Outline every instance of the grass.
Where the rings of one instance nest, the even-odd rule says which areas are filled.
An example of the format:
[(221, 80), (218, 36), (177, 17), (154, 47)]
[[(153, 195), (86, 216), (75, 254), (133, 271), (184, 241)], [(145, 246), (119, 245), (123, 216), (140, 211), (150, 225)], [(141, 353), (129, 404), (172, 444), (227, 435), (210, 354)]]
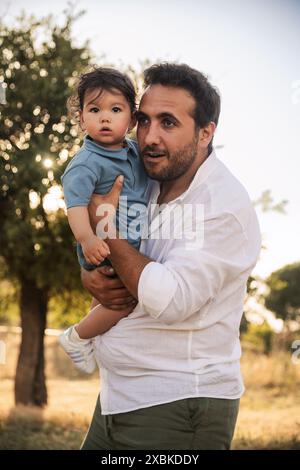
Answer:
[(0, 449), (72, 449), (78, 449), (82, 441), (90, 421), (98, 391), (99, 385), (99, 379), (85, 380), (51, 379), (47, 381), (49, 397), (49, 405), (44, 409), (20, 406), (15, 407), (13, 401), (13, 382), (10, 378), (1, 382), (0, 417)]
[[(7, 361), (5, 365), (0, 365), (0, 449), (78, 449), (87, 430), (92, 414), (99, 389), (99, 380), (96, 374), (89, 378), (78, 373), (58, 346), (56, 337), (46, 336), (47, 382), (49, 405), (42, 410), (32, 407), (14, 407), (13, 392), (14, 384), (13, 380), (19, 341), (19, 335), (0, 333), (0, 339), (5, 340), (7, 348)], [(300, 365), (292, 364), (289, 353), (279, 352), (268, 357), (251, 351), (246, 351), (242, 361), (242, 365), (246, 388), (246, 392), (241, 401), (241, 406), (232, 449), (300, 449)]]

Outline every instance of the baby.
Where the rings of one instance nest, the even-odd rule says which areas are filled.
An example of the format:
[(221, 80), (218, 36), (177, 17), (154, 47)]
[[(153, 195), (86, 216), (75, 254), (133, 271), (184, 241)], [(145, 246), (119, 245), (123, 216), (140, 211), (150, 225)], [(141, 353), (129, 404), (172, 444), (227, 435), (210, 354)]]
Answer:
[[(147, 177), (139, 157), (136, 142), (126, 138), (126, 134), (135, 127), (136, 96), (134, 87), (129, 77), (112, 68), (99, 68), (81, 76), (76, 95), (71, 100), (71, 106), (79, 113), (81, 129), (86, 133), (82, 147), (68, 165), (62, 177), (63, 186), (69, 224), (77, 241), (77, 252), (80, 265), (87, 270), (92, 270), (104, 264), (108, 264), (109, 247), (105, 242), (95, 235), (90, 224), (88, 206), (93, 193), (104, 194), (108, 193), (118, 175), (123, 175), (124, 180), (121, 198), (127, 201), (128, 213), (118, 209), (116, 215), (116, 223), (118, 232), (127, 234), (126, 239), (139, 249), (140, 238), (136, 233), (131, 237), (127, 230), (133, 219), (135, 228), (139, 220), (141, 225), (145, 213), (132, 211), (134, 203), (146, 209), (146, 199)], [(77, 368), (91, 374), (96, 368), (92, 338), (108, 330), (132, 311), (133, 307), (118, 311), (105, 308), (93, 297), (92, 309), (87, 316), (76, 325), (69, 328), (60, 336), (60, 343), (71, 358)]]

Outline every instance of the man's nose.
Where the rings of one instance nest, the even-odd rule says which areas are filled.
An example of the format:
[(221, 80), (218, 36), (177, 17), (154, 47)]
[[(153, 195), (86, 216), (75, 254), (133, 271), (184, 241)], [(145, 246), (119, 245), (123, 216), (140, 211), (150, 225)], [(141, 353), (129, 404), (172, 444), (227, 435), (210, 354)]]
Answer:
[(147, 129), (144, 138), (144, 144), (147, 145), (158, 145), (160, 142), (160, 138), (159, 131), (158, 127), (154, 124), (151, 124)]

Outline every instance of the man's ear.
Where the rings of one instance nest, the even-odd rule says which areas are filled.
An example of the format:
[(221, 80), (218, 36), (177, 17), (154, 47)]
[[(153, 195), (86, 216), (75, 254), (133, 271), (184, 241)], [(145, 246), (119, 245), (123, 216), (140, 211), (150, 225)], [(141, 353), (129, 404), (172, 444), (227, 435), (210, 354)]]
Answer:
[(207, 148), (213, 137), (216, 129), (216, 125), (215, 123), (211, 121), (204, 127), (199, 130), (199, 139), (198, 144), (200, 148)]

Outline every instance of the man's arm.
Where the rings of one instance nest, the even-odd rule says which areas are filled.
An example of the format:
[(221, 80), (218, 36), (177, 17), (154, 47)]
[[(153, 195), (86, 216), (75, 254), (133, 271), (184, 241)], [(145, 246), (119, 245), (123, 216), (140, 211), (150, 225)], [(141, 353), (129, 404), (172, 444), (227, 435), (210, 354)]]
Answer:
[(119, 277), (134, 298), (138, 299), (138, 285), (141, 274), (147, 264), (151, 262), (152, 260), (142, 254), (129, 244), (126, 240), (120, 239), (105, 239), (110, 249), (111, 254), (108, 256)]
[[(153, 260), (143, 255), (125, 240), (117, 238), (111, 239), (106, 238), (105, 240), (110, 249), (110, 254), (109, 258), (120, 279), (134, 298), (138, 299), (138, 284), (140, 276), (145, 266)], [(96, 215), (98, 208), (100, 205), (111, 208), (108, 215), (106, 211), (106, 216), (111, 223), (114, 218), (114, 216), (119, 200), (124, 178), (120, 175), (116, 180), (110, 192), (104, 195), (93, 194), (89, 206), (89, 210), (90, 222), (94, 232), (101, 217)], [(104, 238), (104, 234), (100, 234), (101, 238)]]
[(204, 244), (187, 250), (185, 240), (175, 240), (163, 263), (155, 262), (138, 253), (123, 240), (112, 240), (108, 242), (112, 256), (111, 261), (116, 263), (122, 280), (130, 292), (137, 296), (142, 309), (152, 317), (165, 324), (170, 325), (185, 321), (215, 299), (219, 292), (225, 284), (229, 284), (235, 279), (239, 278), (241, 282), (245, 282), (251, 268), (255, 264), (259, 246), (258, 239), (254, 244), (248, 240), (241, 228), (239, 223), (232, 214), (225, 214), (206, 223), (204, 238)]
[(228, 298), (235, 293), (231, 289), (245, 289), (247, 278), (255, 264), (259, 253), (260, 245), (260, 238), (253, 219), (253, 233), (248, 229), (244, 232), (238, 220), (231, 213), (225, 213), (206, 221), (204, 229), (204, 237), (203, 244), (195, 244), (194, 249), (187, 249), (185, 240), (174, 240), (170, 249), (164, 259), (163, 263), (152, 262), (146, 266), (140, 276), (138, 288), (138, 297), (141, 308), (151, 316), (165, 324), (170, 325), (185, 321), (193, 315), (197, 314), (197, 319), (201, 320), (201, 314), (205, 314), (205, 307), (215, 300), (223, 287), (227, 288)]

